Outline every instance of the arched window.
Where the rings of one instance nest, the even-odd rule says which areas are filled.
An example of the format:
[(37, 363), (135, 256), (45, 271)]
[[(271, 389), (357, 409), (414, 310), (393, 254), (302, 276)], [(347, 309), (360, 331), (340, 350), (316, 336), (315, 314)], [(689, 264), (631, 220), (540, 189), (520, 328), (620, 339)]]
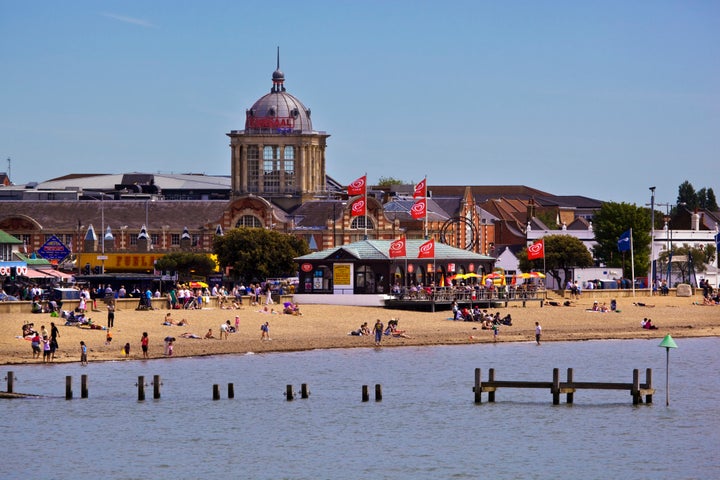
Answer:
[(366, 216), (359, 216), (352, 219), (350, 226), (351, 229), (364, 229), (367, 227), (368, 230), (372, 230), (375, 228), (373, 221), (370, 217)]
[(243, 215), (238, 221), (235, 226), (236, 228), (240, 228), (244, 227), (249, 228), (262, 228), (263, 224), (259, 218), (253, 215)]

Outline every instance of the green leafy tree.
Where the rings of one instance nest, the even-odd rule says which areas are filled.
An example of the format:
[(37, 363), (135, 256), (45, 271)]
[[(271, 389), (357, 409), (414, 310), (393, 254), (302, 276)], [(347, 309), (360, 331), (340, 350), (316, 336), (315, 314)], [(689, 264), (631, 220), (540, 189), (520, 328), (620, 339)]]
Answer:
[(671, 251), (668, 249), (662, 251), (658, 257), (658, 273), (661, 278), (669, 275), (671, 279), (679, 277), (684, 284), (690, 282), (690, 267), (688, 259), (692, 258), (696, 274), (707, 271), (707, 266), (715, 262), (716, 251), (716, 247), (712, 244), (697, 246), (691, 246), (687, 244), (679, 245), (672, 245), (672, 258), (674, 261), (670, 262), (670, 255)]
[(697, 197), (698, 207), (701, 209), (706, 209), (710, 211), (718, 211), (718, 207), (716, 198), (714, 192), (712, 188), (701, 188), (697, 193)]
[(678, 188), (678, 192), (677, 203), (679, 205), (684, 203), (689, 210), (694, 210), (699, 207), (698, 197), (696, 192), (693, 186), (689, 181), (685, 180)]
[(401, 185), (406, 184), (403, 180), (397, 179), (393, 177), (380, 177), (378, 181), (378, 186), (382, 187), (394, 185)]
[(261, 228), (239, 228), (226, 231), (223, 236), (216, 236), (213, 243), (213, 249), (222, 268), (232, 266), (232, 276), (237, 280), (242, 280), (248, 282), (264, 280), (271, 277), (295, 276), (297, 272), (297, 265), (293, 258), (306, 254), (309, 250), (306, 242), (295, 236)]
[[(593, 250), (595, 259), (609, 267), (622, 267), (625, 278), (631, 278), (632, 266), (630, 260), (630, 252), (619, 252), (617, 243), (621, 235), (629, 229), (632, 229), (632, 241), (636, 276), (642, 276), (649, 271), (651, 217), (649, 209), (638, 207), (634, 204), (611, 202), (605, 202), (593, 218), (593, 228), (597, 244)], [(660, 228), (662, 221), (662, 214), (655, 213), (656, 228)]]
[(206, 277), (215, 271), (217, 267), (216, 262), (207, 254), (188, 252), (178, 252), (176, 253), (169, 253), (158, 259), (155, 266), (159, 270), (177, 272), (179, 280), (184, 281), (190, 281), (194, 276), (201, 277)]
[[(550, 235), (543, 238), (545, 256), (544, 263), (546, 271), (555, 279), (558, 285), (565, 285), (567, 279), (571, 278), (571, 270), (574, 268), (585, 268), (593, 265), (593, 261), (592, 256), (582, 241), (575, 237), (570, 235)], [(518, 254), (520, 270), (527, 272), (533, 270), (541, 270), (543, 266), (543, 259), (533, 260), (527, 260), (527, 249), (525, 249)]]

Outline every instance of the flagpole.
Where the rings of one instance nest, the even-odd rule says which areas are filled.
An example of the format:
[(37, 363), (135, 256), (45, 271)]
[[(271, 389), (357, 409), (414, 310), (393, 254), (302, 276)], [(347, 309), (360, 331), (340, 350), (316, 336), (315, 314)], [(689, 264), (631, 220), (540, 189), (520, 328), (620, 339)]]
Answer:
[(427, 191), (428, 193), (427, 182), (427, 176), (424, 177), (425, 193), (425, 207), (424, 226), (424, 230), (425, 240), (428, 240), (428, 198)]
[(365, 177), (364, 199), (365, 210), (364, 235), (364, 239), (367, 240), (368, 238), (367, 232), (368, 216), (368, 205), (367, 198), (368, 200), (367, 189), (368, 191), (367, 184), (367, 173), (366, 171), (364, 175)]
[(633, 297), (635, 297), (635, 281), (634, 260), (633, 242), (632, 237), (632, 228), (630, 228), (630, 240), (631, 262), (631, 272), (632, 280), (631, 278), (632, 286)]

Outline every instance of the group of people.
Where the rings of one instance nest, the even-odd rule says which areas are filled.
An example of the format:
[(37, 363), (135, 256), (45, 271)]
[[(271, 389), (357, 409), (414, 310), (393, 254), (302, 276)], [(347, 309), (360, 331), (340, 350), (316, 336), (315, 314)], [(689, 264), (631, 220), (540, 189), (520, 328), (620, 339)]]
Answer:
[(55, 352), (59, 347), (57, 339), (60, 335), (57, 327), (54, 322), (51, 322), (51, 328), (49, 333), (44, 325), (41, 326), (40, 331), (35, 330), (34, 323), (25, 323), (22, 328), (22, 337), (31, 342), (33, 358), (39, 360), (41, 356), (44, 363), (52, 362), (55, 358)]
[(641, 322), (641, 328), (651, 330), (656, 330), (658, 327), (653, 324), (651, 319), (647, 318), (644, 318)]

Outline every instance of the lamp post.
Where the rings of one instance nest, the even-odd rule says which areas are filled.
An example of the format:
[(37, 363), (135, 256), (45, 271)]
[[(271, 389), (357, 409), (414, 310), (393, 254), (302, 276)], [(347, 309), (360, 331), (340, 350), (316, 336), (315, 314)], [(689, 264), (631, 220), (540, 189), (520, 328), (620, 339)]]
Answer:
[[(655, 192), (656, 186), (649, 187), (651, 194), (651, 241), (650, 264), (650, 272), (648, 276), (648, 284), (650, 291), (650, 295), (653, 296), (653, 288), (655, 277), (654, 251), (655, 231), (655, 212), (654, 208), (655, 196)], [(634, 278), (633, 283), (634, 285)]]
[(679, 348), (675, 342), (672, 338), (670, 334), (667, 334), (662, 341), (658, 346), (666, 348), (666, 406), (669, 406), (669, 354), (670, 348)]

